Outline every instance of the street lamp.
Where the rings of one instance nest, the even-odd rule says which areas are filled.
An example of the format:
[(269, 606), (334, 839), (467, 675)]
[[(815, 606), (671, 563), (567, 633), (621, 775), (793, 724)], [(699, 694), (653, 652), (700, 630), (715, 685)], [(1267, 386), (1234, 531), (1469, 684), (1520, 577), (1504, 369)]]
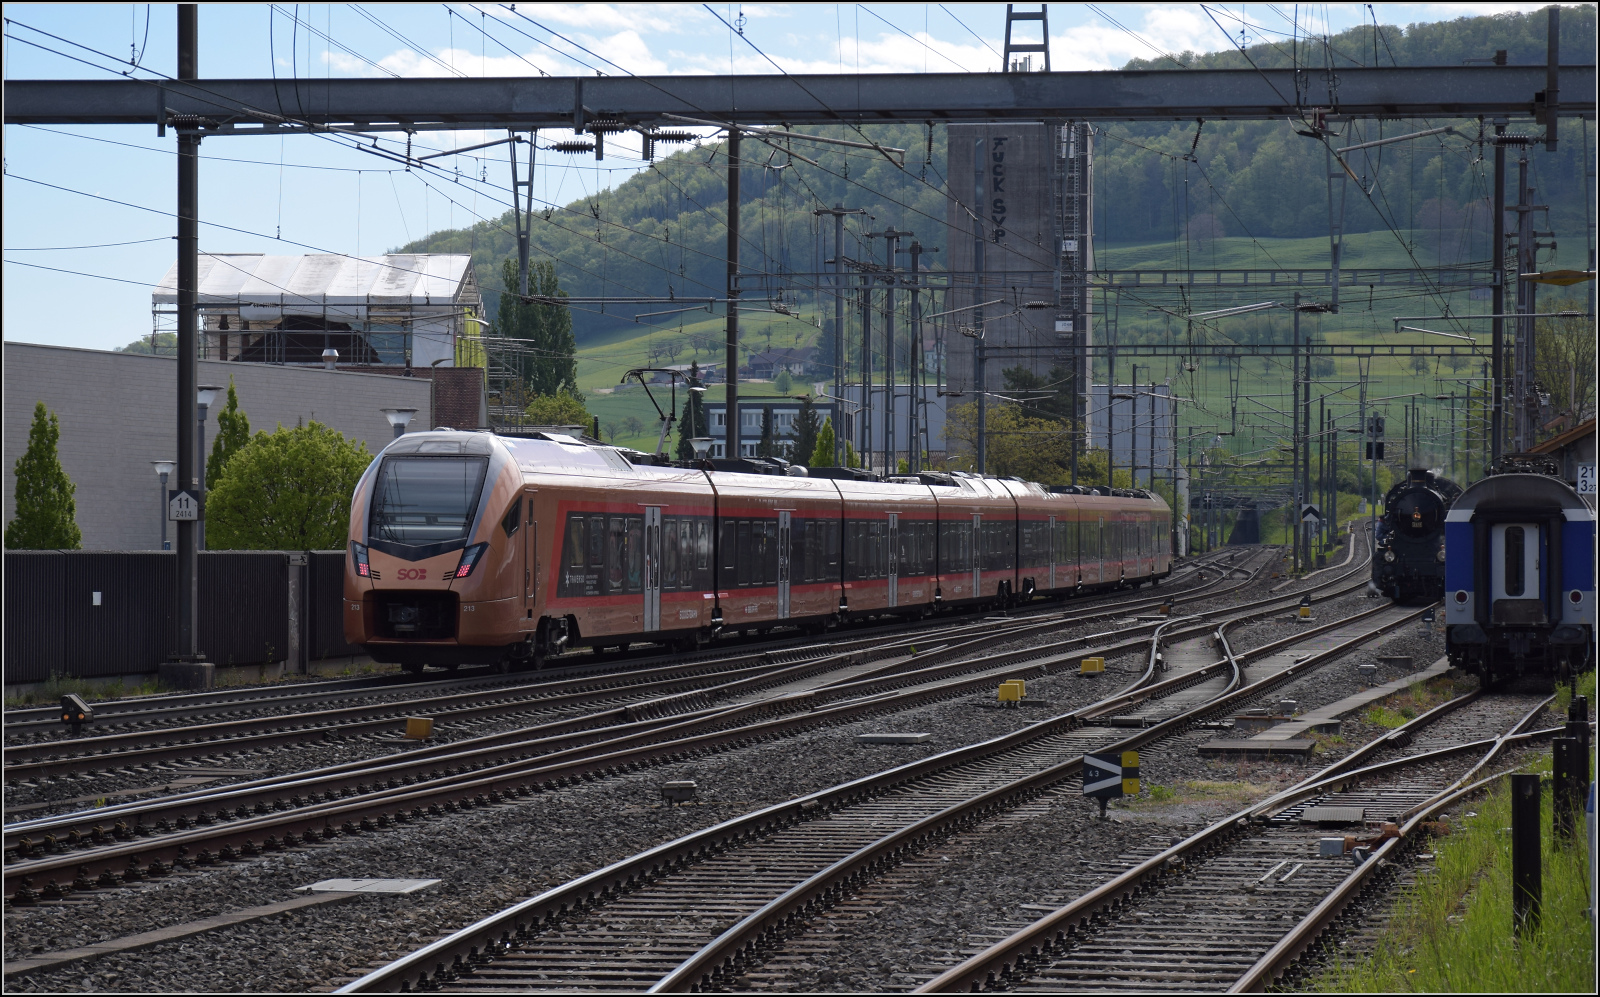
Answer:
[(197, 549), (205, 550), (205, 531), (204, 498), (206, 487), (206, 441), (205, 426), (209, 406), (213, 403), (222, 388), (212, 385), (200, 385), (197, 389), (198, 437), (199, 441), (199, 481), (200, 511), (197, 534)]
[(400, 407), (402, 408), (387, 408), (381, 409), (393, 429), (393, 435), (396, 440), (405, 433), (410, 422), (419, 410), (415, 408)]
[(175, 467), (175, 462), (168, 460), (151, 461), (159, 478), (160, 484), (159, 509), (160, 517), (161, 551), (170, 550), (170, 544), (167, 538), (167, 504), (168, 500), (167, 487), (169, 478)]

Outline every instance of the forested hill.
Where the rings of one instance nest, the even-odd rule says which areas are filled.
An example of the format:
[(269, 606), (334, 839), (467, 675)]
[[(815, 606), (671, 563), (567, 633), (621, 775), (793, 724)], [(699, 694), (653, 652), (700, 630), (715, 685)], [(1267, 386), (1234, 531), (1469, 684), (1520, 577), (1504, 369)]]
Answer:
[[(1173, 245), (1175, 265), (1182, 248), (1217, 237), (1292, 238), (1324, 235), (1328, 229), (1327, 164), (1323, 143), (1297, 135), (1289, 122), (1105, 123), (1098, 126), (1095, 233), (1101, 249), (1156, 243)], [(882, 242), (861, 237), (889, 226), (912, 231), (926, 245), (945, 245), (945, 129), (908, 123), (805, 130), (907, 150), (903, 170), (877, 152), (795, 142), (793, 148), (817, 165), (747, 140), (742, 184), (743, 268), (812, 270), (831, 253), (831, 221), (811, 212), (838, 204), (869, 211), (848, 221), (847, 256), (881, 258)], [(610, 190), (541, 211), (533, 223), (534, 256), (554, 258), (563, 287), (575, 295), (722, 295), (724, 286), (726, 163), (718, 141), (683, 148)], [(1480, 156), (1478, 121), (1359, 122), (1343, 137), (1358, 141), (1452, 123), (1459, 133), (1381, 147), (1352, 165), (1363, 182), (1347, 189), (1346, 232), (1395, 231), (1420, 258), (1450, 262), (1487, 258), (1489, 161)], [(1355, 28), (1309, 46), (1273, 36), (1246, 49), (1133, 61), (1125, 68), (1179, 72), (1189, 68), (1347, 67), (1361, 65), (1456, 65), (1506, 48), (1511, 64), (1544, 64), (1547, 16), (1542, 12), (1462, 18), (1430, 24)], [(1531, 147), (1532, 180), (1570, 266), (1584, 262), (1587, 165), (1593, 162), (1594, 129), (1568, 119), (1556, 154)], [(509, 212), (469, 228), (439, 232), (400, 248), (399, 252), (472, 252), (485, 291), (499, 289), (499, 260), (514, 252), (514, 225)], [(1596, 49), (1596, 8), (1585, 5), (1561, 9), (1563, 63), (1593, 63)], [(633, 314), (608, 307), (605, 315), (574, 309), (575, 331), (580, 343)], [(574, 157), (568, 191), (582, 183), (594, 191), (598, 175)]]

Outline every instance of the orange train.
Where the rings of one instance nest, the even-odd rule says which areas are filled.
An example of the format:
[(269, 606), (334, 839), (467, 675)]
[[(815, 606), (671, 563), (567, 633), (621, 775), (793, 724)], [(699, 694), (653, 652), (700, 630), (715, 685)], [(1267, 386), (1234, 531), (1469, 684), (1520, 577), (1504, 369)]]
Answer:
[(721, 461), (662, 466), (641, 455), (554, 434), (519, 439), (479, 432), (436, 431), (404, 435), (386, 448), (363, 475), (352, 500), (344, 632), (377, 659), (415, 669), (486, 662), (502, 668), (530, 664), (567, 646), (609, 647), (644, 641), (691, 648), (723, 633), (795, 626), (821, 630), (849, 618), (925, 615), (941, 609), (998, 605), (1158, 581), (1170, 573), (1169, 506), (1143, 490), (1049, 489), (1021, 480), (938, 472), (876, 481), (846, 469), (806, 470), (773, 461)]

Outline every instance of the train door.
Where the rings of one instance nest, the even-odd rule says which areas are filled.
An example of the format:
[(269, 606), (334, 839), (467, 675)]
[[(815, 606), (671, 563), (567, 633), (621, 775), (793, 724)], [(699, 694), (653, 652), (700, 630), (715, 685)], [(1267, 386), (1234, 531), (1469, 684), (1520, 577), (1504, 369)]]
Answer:
[(888, 517), (887, 586), (887, 606), (898, 607), (899, 533), (898, 514), (890, 513)]
[(983, 557), (982, 534), (982, 513), (974, 513), (972, 517), (971, 569), (972, 575), (972, 586), (971, 595), (976, 598), (982, 594), (981, 583), (981, 574)]
[(1541, 536), (1539, 524), (1531, 523), (1516, 524), (1497, 524), (1491, 527), (1491, 621), (1505, 624), (1539, 624), (1545, 622), (1540, 582)]
[(662, 550), (661, 507), (645, 507), (644, 552), (644, 606), (643, 631), (652, 632), (660, 629), (661, 562)]
[(534, 517), (534, 502), (537, 492), (529, 489), (523, 497), (521, 515), (523, 521), (521, 555), (522, 567), (524, 575), (522, 629), (531, 631), (534, 627), (534, 610), (536, 606), (539, 569), (537, 538), (537, 523)]
[(1056, 517), (1052, 516), (1048, 519), (1047, 545), (1049, 562), (1048, 581), (1049, 589), (1054, 590), (1057, 586), (1056, 566), (1057, 562), (1057, 541), (1058, 537)]
[(791, 548), (791, 511), (779, 511), (777, 557), (778, 618), (786, 620), (790, 616)]

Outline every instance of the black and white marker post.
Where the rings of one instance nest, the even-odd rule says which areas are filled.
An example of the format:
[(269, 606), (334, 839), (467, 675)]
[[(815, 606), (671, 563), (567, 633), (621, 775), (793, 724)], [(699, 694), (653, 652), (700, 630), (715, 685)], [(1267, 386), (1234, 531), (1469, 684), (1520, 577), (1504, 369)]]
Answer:
[(1116, 755), (1104, 756), (1085, 754), (1083, 764), (1083, 795), (1098, 799), (1101, 818), (1106, 817), (1107, 801), (1127, 795), (1136, 795), (1140, 789), (1138, 751), (1126, 751)]

